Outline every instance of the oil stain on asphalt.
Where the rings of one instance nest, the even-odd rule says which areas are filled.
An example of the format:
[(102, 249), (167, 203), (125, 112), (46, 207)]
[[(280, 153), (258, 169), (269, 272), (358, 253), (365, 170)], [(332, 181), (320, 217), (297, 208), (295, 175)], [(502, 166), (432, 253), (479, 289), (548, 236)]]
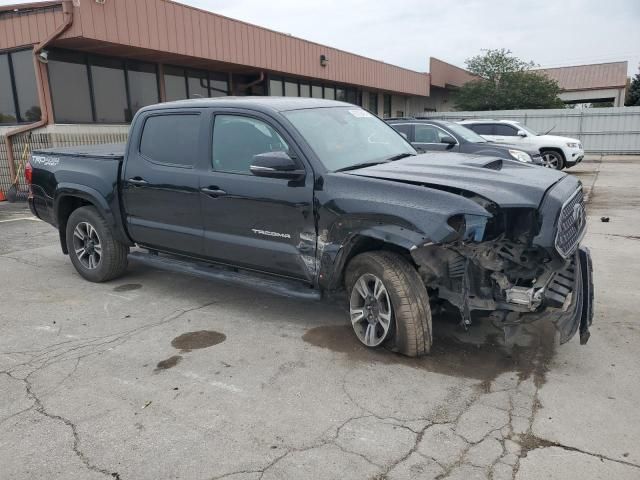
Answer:
[(115, 292), (126, 292), (136, 290), (142, 288), (142, 284), (124, 284), (113, 288), (114, 293)]
[[(537, 386), (543, 384), (555, 351), (555, 330), (552, 324), (528, 325), (526, 333), (527, 340), (524, 345), (505, 346), (497, 329), (488, 333), (483, 341), (469, 341), (463, 332), (454, 335), (451, 328), (438, 328), (438, 322), (434, 322), (434, 340), (430, 355), (419, 358), (409, 358), (384, 349), (370, 349), (364, 346), (358, 341), (349, 325), (318, 326), (309, 330), (301, 337), (309, 344), (343, 354), (351, 361), (360, 362), (403, 365), (409, 367), (452, 376), (477, 379), (487, 383), (506, 372), (516, 372), (521, 380), (532, 377)], [(483, 324), (477, 328), (486, 328)]]
[[(189, 332), (179, 335), (172, 340), (171, 345), (175, 348), (180, 350), (180, 353), (187, 353), (193, 350), (206, 348), (224, 342), (227, 336), (219, 332), (206, 330)], [(184, 358), (180, 355), (174, 355), (159, 362), (153, 372), (158, 373), (176, 366)]]
[(205, 348), (224, 342), (226, 339), (226, 335), (219, 332), (207, 330), (200, 330), (202, 331), (188, 332), (183, 334), (173, 339), (171, 345), (175, 348), (181, 350), (181, 353), (186, 353), (192, 350)]
[(175, 355), (159, 362), (158, 363), (154, 371), (155, 372), (157, 373), (163, 370), (166, 370), (175, 366), (182, 360), (182, 356), (178, 355)]

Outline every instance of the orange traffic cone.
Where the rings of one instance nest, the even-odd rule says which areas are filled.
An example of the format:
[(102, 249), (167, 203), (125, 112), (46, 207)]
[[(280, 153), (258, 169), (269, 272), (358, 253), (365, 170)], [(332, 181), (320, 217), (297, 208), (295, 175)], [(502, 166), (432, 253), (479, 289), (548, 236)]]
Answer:
[(6, 197), (4, 192), (2, 191), (0, 191), (0, 202), (5, 201), (6, 201)]

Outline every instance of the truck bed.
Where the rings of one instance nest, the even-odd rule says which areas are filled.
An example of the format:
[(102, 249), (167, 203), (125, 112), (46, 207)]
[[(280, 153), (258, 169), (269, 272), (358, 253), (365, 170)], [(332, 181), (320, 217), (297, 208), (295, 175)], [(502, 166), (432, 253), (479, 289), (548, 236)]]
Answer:
[(60, 155), (76, 157), (90, 157), (96, 159), (104, 159), (123, 160), (126, 147), (126, 143), (113, 143), (111, 144), (101, 144), (66, 147), (56, 147), (44, 149), (37, 149), (33, 151), (34, 154), (53, 155)]

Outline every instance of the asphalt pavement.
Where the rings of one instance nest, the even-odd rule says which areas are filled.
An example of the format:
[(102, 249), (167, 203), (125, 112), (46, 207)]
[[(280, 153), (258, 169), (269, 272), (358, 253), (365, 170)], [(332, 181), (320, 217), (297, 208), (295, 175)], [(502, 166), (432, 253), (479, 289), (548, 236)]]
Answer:
[(409, 359), (384, 351), (368, 351), (359, 345), (348, 324), (345, 305), (275, 296), (263, 291), (161, 269), (132, 260), (126, 277), (104, 284), (92, 284), (79, 277), (60, 249), (56, 230), (33, 218), (23, 204), (0, 204), (0, 480), (43, 479), (338, 479), (640, 479), (640, 327), (638, 320), (640, 265), (640, 158), (614, 157), (588, 161), (568, 172), (580, 177), (589, 193), (589, 231), (584, 243), (592, 249), (596, 288), (596, 312), (589, 344), (581, 347), (577, 338), (562, 346), (555, 345), (555, 330), (548, 325), (531, 325), (510, 345), (505, 345), (501, 333), (481, 318), (465, 333), (457, 327), (455, 318), (436, 316), (434, 352), (427, 358)]

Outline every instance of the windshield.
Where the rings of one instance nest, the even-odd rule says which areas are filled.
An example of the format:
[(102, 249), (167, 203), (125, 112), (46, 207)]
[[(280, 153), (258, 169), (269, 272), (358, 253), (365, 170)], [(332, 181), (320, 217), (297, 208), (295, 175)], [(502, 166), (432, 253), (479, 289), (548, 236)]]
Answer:
[(517, 123), (517, 127), (522, 130), (533, 136), (539, 136), (540, 134), (531, 128), (519, 123)]
[(361, 164), (379, 163), (387, 161), (393, 157), (416, 154), (414, 148), (399, 134), (384, 122), (360, 107), (343, 107), (318, 108), (288, 111), (283, 113), (308, 143), (325, 167), (331, 171), (341, 170)]
[(450, 122), (443, 122), (443, 126), (444, 125), (455, 133), (459, 136), (463, 138), (467, 141), (473, 143), (487, 143), (487, 140), (482, 137), (470, 129), (459, 124)]

